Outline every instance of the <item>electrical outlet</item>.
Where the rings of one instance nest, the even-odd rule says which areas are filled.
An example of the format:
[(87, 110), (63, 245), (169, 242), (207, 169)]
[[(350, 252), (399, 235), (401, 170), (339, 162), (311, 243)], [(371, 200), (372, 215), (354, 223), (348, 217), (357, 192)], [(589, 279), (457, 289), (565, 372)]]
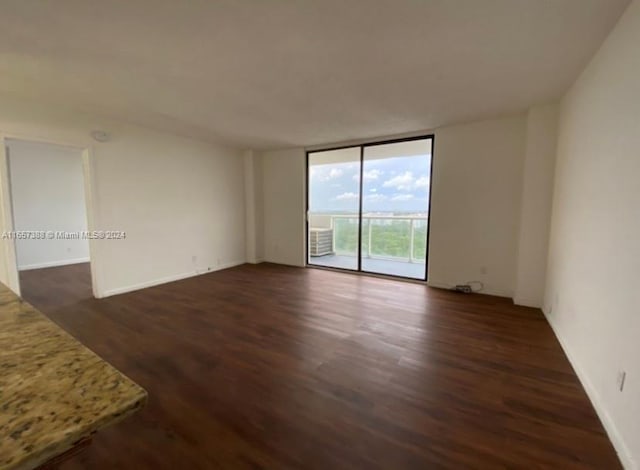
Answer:
[(198, 256), (194, 255), (192, 257), (192, 263), (195, 265), (197, 261), (197, 257)]
[(619, 371), (617, 377), (617, 387), (620, 392), (622, 392), (624, 388), (626, 377), (626, 372), (624, 371)]
[(480, 269), (480, 274), (485, 275), (488, 273), (487, 267), (485, 266), (481, 266)]

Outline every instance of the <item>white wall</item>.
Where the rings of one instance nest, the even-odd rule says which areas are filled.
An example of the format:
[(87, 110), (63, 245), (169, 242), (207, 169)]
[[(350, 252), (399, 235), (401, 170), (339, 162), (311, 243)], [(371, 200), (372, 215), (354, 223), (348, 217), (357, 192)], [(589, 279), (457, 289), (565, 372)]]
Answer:
[(304, 149), (292, 149), (288, 150), (264, 152), (261, 156), (262, 161), (263, 209), (264, 230), (262, 243), (264, 247), (265, 261), (296, 266), (305, 266), (305, 190), (306, 158)]
[(557, 145), (557, 118), (558, 108), (557, 104), (531, 107), (527, 115), (527, 124), (525, 158), (524, 167), (517, 263), (516, 285), (514, 299), (516, 304), (539, 308), (543, 306), (550, 224), (554, 174)]
[(256, 264), (264, 261), (264, 212), (262, 200), (263, 187), (262, 174), (262, 159), (257, 156), (256, 152), (247, 149), (244, 153), (244, 176), (245, 198), (245, 210), (246, 256), (247, 262)]
[[(545, 297), (545, 311), (594, 404), (627, 468), (637, 468), (640, 461), (640, 309), (640, 129), (640, 3), (636, 0), (631, 5), (600, 50), (563, 100), (561, 107), (547, 286)], [(617, 374), (623, 370), (628, 373), (623, 393), (618, 390)]]
[[(432, 196), (432, 224), (430, 236), (429, 283), (438, 286), (448, 286), (467, 281), (480, 280), (485, 283), (485, 292), (512, 297), (515, 287), (518, 236), (524, 155), (526, 120), (524, 114), (513, 117), (491, 120), (439, 129), (435, 133), (434, 170)], [(268, 152), (262, 155), (264, 189), (263, 193), (265, 229), (264, 238), (266, 261), (300, 266), (304, 265), (305, 153), (303, 149), (290, 150)]]
[[(10, 156), (9, 160), (14, 226), (15, 231), (74, 232), (87, 231), (87, 226), (82, 155), (81, 149), (62, 146), (17, 140), (7, 140), (7, 146)], [(16, 241), (17, 261), (20, 270), (48, 267), (89, 261), (89, 244), (87, 239), (20, 239)]]
[(264, 202), (263, 198), (264, 192), (264, 182), (262, 177), (263, 173), (263, 160), (254, 153), (254, 180), (255, 194), (254, 192), (255, 201), (254, 205), (255, 211), (255, 255), (257, 263), (265, 260), (265, 245), (264, 241), (265, 237), (264, 230), (265, 230), (264, 211)]
[[(41, 106), (7, 98), (0, 98), (0, 132), (11, 136), (91, 148), (93, 159), (96, 230), (123, 230), (128, 234), (125, 240), (101, 241), (96, 244), (98, 254), (92, 253), (92, 260), (97, 267), (102, 293), (107, 295), (134, 289), (245, 262), (245, 226), (243, 164), (242, 152), (220, 145), (213, 145), (111, 120), (52, 107)], [(94, 128), (110, 131), (113, 139), (106, 143), (96, 143), (89, 136)]]
[(465, 282), (479, 280), (485, 284), (484, 293), (511, 297), (514, 293), (522, 184), (526, 122), (524, 114), (513, 117), (484, 121), (442, 128), (436, 131), (433, 167), (428, 281), (430, 285), (445, 287)]

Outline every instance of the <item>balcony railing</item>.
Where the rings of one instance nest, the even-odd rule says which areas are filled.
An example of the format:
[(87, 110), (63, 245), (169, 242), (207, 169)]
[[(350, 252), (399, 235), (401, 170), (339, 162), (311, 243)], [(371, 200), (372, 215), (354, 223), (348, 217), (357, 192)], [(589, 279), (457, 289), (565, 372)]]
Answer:
[[(362, 215), (362, 258), (380, 259), (416, 263), (424, 263), (426, 258), (426, 240), (428, 221), (427, 216), (371, 215)], [(330, 226), (333, 230), (333, 249), (337, 255), (350, 256), (356, 256), (357, 252), (359, 219), (357, 215), (339, 214), (317, 216), (328, 220)]]

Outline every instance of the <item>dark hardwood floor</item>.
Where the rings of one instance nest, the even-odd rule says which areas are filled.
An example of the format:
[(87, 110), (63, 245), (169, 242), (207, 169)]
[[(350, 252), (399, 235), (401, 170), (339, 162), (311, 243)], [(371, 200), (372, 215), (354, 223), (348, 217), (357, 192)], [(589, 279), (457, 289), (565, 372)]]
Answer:
[(78, 339), (149, 390), (149, 406), (125, 422), (100, 432), (87, 452), (64, 465), (64, 469), (150, 468), (231, 469), (378, 469), (497, 468), (616, 469), (621, 465), (586, 395), (540, 310), (513, 306), (510, 300), (487, 296), (455, 294), (417, 284), (318, 270), (264, 264), (246, 265), (103, 300), (92, 299), (87, 264), (20, 273), (24, 297)]

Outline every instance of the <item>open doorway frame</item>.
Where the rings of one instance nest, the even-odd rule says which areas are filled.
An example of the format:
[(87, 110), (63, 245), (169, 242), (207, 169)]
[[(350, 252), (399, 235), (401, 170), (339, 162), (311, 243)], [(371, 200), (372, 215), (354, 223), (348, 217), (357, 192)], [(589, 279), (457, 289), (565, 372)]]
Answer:
[[(97, 217), (97, 195), (95, 179), (95, 164), (92, 147), (83, 143), (46, 139), (30, 136), (1, 133), (0, 138), (0, 232), (14, 232), (14, 219), (11, 188), (11, 180), (7, 147), (8, 141), (13, 139), (30, 142), (70, 147), (80, 150), (82, 154), (82, 160), (87, 228), (89, 232), (96, 231), (99, 224)], [(8, 285), (16, 294), (21, 295), (19, 273), (15, 240), (9, 239), (1, 239), (1, 254), (5, 260), (6, 277)], [(93, 296), (97, 298), (103, 297), (102, 292), (101, 261), (98, 240), (89, 238), (89, 251), (92, 289)]]

